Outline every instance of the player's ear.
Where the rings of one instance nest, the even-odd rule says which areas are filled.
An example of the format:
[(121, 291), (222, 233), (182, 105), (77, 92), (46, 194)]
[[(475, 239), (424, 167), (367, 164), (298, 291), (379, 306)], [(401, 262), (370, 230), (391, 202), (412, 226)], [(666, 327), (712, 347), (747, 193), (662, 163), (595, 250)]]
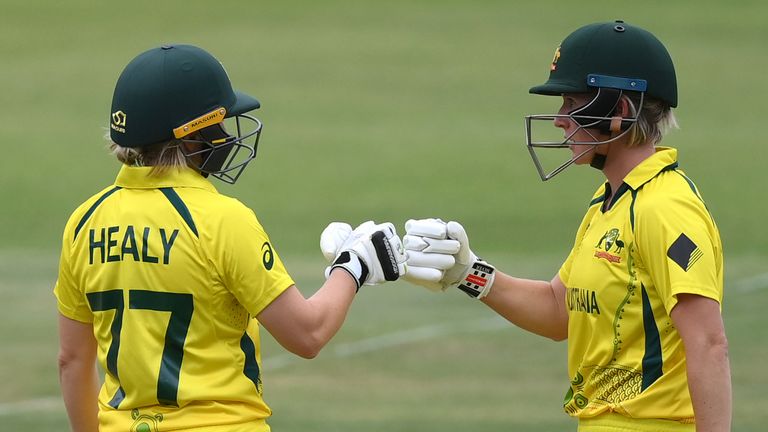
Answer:
[(622, 94), (617, 101), (610, 120), (609, 129), (612, 136), (620, 133), (628, 127), (632, 124), (624, 120), (625, 119), (635, 117), (635, 111), (633, 103), (629, 97), (625, 94)]
[(201, 141), (202, 139), (199, 133), (195, 132), (185, 136), (180, 139), (183, 148), (187, 154), (194, 153), (198, 151), (202, 150), (202, 144), (194, 141)]
[(628, 95), (624, 94), (619, 100), (616, 107), (615, 115), (620, 116), (624, 118), (630, 118), (635, 117), (635, 109), (634, 104), (631, 100)]

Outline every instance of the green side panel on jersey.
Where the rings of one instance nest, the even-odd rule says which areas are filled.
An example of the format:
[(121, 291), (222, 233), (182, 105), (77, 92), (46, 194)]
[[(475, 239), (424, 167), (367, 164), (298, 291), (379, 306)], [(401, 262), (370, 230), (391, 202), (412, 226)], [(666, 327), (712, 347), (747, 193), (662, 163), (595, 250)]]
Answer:
[(644, 285), (641, 285), (643, 312), (643, 324), (645, 332), (645, 352), (642, 361), (643, 374), (641, 391), (646, 389), (663, 375), (663, 364), (659, 331), (656, 325), (655, 320), (651, 305)]
[(241, 338), (240, 345), (245, 357), (245, 362), (243, 372), (254, 384), (258, 392), (260, 392), (261, 383), (259, 366), (256, 360), (256, 351), (254, 343), (246, 332)]

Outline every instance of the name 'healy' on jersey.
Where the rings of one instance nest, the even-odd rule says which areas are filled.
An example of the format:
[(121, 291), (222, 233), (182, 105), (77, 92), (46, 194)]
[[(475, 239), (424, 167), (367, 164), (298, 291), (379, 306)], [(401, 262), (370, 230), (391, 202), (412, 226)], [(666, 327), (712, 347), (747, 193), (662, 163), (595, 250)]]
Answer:
[(137, 228), (132, 225), (128, 225), (124, 227), (118, 226), (103, 227), (89, 230), (89, 264), (94, 265), (94, 257), (97, 253), (101, 263), (123, 261), (127, 259), (132, 259), (137, 262), (154, 263), (159, 263), (159, 255), (152, 255), (162, 249), (162, 264), (166, 265), (170, 263), (171, 250), (179, 232), (178, 228), (172, 230), (164, 228), (154, 229), (147, 227)]

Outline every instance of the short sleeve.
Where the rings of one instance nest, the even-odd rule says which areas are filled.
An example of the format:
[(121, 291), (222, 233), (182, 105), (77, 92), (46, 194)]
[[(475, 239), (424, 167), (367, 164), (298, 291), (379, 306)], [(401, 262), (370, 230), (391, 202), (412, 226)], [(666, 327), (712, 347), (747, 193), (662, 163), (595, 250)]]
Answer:
[(683, 293), (700, 295), (721, 302), (723, 294), (722, 271), (722, 253), (719, 234), (707, 209), (697, 196), (692, 193), (673, 196), (669, 195), (662, 196), (637, 208), (635, 234), (638, 252), (652, 279), (668, 313), (670, 313), (677, 301), (677, 295)]
[(242, 204), (233, 200), (237, 204), (228, 208), (223, 216), (222, 224), (218, 224), (217, 233), (210, 239), (212, 248), (220, 267), (220, 276), (226, 287), (252, 315), (257, 315), (275, 299), (294, 283), (284, 266), (274, 246), (253, 212)]
[(88, 323), (93, 322), (93, 314), (86, 300), (85, 295), (74, 279), (71, 264), (72, 237), (70, 234), (70, 224), (68, 224), (63, 236), (60, 260), (57, 280), (54, 287), (54, 294), (57, 299), (57, 307), (60, 313), (66, 317), (78, 321)]

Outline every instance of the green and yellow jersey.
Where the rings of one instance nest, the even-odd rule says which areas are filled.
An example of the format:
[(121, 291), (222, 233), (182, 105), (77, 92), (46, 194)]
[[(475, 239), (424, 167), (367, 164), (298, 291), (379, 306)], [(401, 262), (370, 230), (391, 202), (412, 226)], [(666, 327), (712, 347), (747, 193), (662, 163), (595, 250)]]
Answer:
[[(612, 194), (608, 182), (598, 189), (578, 230), (574, 247), (558, 273), (566, 288), (566, 305), (569, 315), (568, 342), (568, 366), (571, 382), (564, 406), (567, 413), (580, 418), (589, 418), (613, 411), (630, 418), (669, 419), (692, 424), (694, 415), (687, 384), (685, 352), (681, 339), (669, 316), (680, 293), (701, 295), (721, 302), (723, 293), (723, 258), (719, 233), (695, 186), (677, 166), (677, 153), (675, 149), (659, 147), (654, 155), (644, 161), (629, 173), (620, 188)], [(613, 197), (609, 204), (605, 197)]]
[(254, 213), (239, 201), (219, 194), (211, 183), (193, 170), (173, 170), (161, 176), (148, 177), (149, 168), (123, 166), (114, 184), (83, 203), (70, 218), (64, 231), (59, 276), (54, 290), (60, 313), (69, 318), (93, 325), (100, 364), (107, 375), (99, 395), (101, 432), (150, 430), (269, 431), (265, 419), (272, 413), (261, 397), (259, 324), (254, 317), (293, 283)]

